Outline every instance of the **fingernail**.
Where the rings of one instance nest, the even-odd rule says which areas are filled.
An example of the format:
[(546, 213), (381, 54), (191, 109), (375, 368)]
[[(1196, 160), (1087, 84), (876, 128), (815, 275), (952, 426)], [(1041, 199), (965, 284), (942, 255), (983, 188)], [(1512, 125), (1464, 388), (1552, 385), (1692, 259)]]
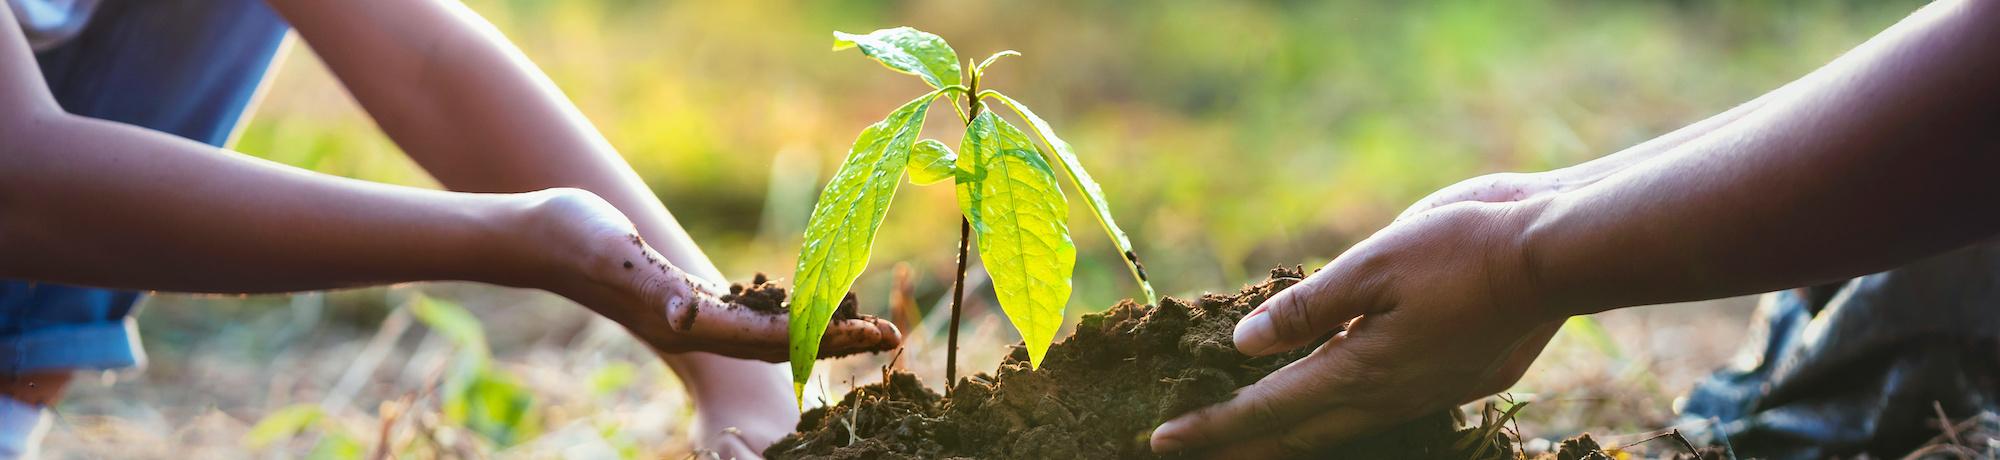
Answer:
[(877, 319), (874, 324), (882, 335), (881, 344), (882, 349), (892, 349), (901, 345), (902, 338), (899, 329), (891, 322)]
[(1258, 356), (1268, 345), (1264, 339), (1270, 335), (1271, 323), (1270, 316), (1253, 312), (1253, 315), (1246, 317), (1238, 323), (1233, 331), (1232, 337), (1234, 344), (1241, 353), (1252, 356)]
[(1154, 453), (1168, 453), (1182, 451), (1185, 445), (1179, 440), (1171, 437), (1171, 432), (1179, 429), (1179, 420), (1171, 420), (1155, 428), (1150, 435), (1150, 447)]

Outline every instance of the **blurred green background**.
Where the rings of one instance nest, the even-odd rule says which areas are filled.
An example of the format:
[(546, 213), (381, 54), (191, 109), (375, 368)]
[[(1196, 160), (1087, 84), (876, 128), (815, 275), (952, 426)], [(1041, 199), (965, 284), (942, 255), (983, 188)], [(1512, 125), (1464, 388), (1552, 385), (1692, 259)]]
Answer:
[[(1908, 14), (1921, 2), (1555, 1), (946, 1), (847, 2), (566, 0), (475, 0), (467, 2), (525, 50), (607, 135), (732, 279), (760, 271), (789, 279), (811, 202), (861, 129), (925, 90), (920, 80), (884, 69), (854, 51), (830, 52), (831, 33), (908, 25), (941, 35), (968, 58), (1010, 48), (1025, 54), (996, 64), (985, 83), (1033, 107), (1078, 149), (1165, 296), (1234, 289), (1277, 264), (1322, 265), (1430, 190), (1482, 173), (1556, 168), (1609, 153), (1731, 107), (1804, 74)], [(77, 390), (50, 445), (121, 457), (173, 443), (235, 456), (245, 426), (300, 401), (356, 411), (343, 419), (354, 433), (367, 433), (375, 405), (408, 393), (450, 346), (432, 333), (385, 334), (385, 319), (416, 290), (463, 304), (488, 328), (496, 369), (525, 385), (555, 450), (573, 449), (586, 437), (628, 456), (655, 455), (689, 410), (661, 365), (619, 333), (586, 328), (581, 311), (552, 296), (473, 285), (433, 284), (296, 296), (154, 296), (139, 322), (154, 363), (142, 373)], [(1706, 307), (1610, 312), (1582, 338), (1560, 337), (1517, 389), (1557, 396), (1522, 415), (1530, 432), (1650, 429), (1691, 379), (1716, 366), (1738, 339), (1746, 309), (1739, 302)], [(398, 184), (436, 186), (382, 135), (304, 46), (292, 46), (236, 147), (246, 153), (325, 173)], [(873, 264), (856, 287), (869, 311), (882, 314), (897, 264), (907, 264), (919, 305), (933, 305), (949, 287), (958, 223), (951, 187), (904, 185), (877, 241)], [(1138, 292), (1082, 205), (1073, 201), (1071, 222), (1080, 252), (1071, 315), (1103, 309)], [(969, 328), (968, 366), (989, 369), (1015, 335), (988, 317)], [(383, 335), (391, 351), (383, 369), (403, 369), (396, 379), (368, 370), (358, 386), (342, 387), (372, 338)], [(936, 381), (939, 348), (915, 331), (912, 368)], [(928, 136), (956, 145), (959, 131), (947, 111), (933, 111)], [(843, 367), (866, 377), (886, 358), (864, 356)], [(130, 451), (109, 440), (135, 440)]]
[[(625, 155), (731, 277), (762, 271), (788, 277), (812, 199), (860, 130), (924, 90), (920, 80), (884, 70), (855, 52), (829, 52), (830, 33), (909, 25), (944, 36), (965, 57), (1011, 48), (1025, 53), (993, 70), (988, 86), (1009, 92), (1050, 119), (1094, 171), (1164, 294), (1186, 294), (1251, 281), (1272, 265), (1326, 261), (1430, 190), (1479, 173), (1554, 168), (1606, 154), (1752, 98), (1825, 62), (1913, 9), (1916, 2), (1656, 2), (1519, 1), (1367, 2), (1360, 1), (1160, 2), (769, 2), (522, 1), (470, 2), (540, 64)], [(297, 47), (237, 147), (244, 152), (332, 174), (411, 185), (432, 183), (375, 130), (302, 47)], [(950, 187), (905, 187), (881, 233), (873, 267), (859, 287), (865, 295), (885, 289), (885, 263), (907, 261), (919, 275), (920, 300), (937, 296), (951, 269), (956, 233)], [(1100, 309), (1135, 292), (1100, 233), (1078, 228), (1078, 284), (1072, 309)], [(927, 131), (955, 146), (958, 130), (940, 113)]]

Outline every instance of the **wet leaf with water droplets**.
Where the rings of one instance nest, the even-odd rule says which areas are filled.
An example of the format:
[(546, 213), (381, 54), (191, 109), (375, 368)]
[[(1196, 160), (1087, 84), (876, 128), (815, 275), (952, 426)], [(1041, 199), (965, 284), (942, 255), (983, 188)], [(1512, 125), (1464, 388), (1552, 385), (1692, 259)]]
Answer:
[(795, 382), (802, 382), (808, 377), (818, 355), (820, 342), (835, 308), (867, 266), (876, 233), (899, 185), (913, 146), (921, 130), (929, 105), (942, 91), (934, 91), (902, 106), (885, 119), (870, 126), (861, 133), (839, 169), (820, 195), (808, 222), (795, 276), (789, 323), (790, 360)]

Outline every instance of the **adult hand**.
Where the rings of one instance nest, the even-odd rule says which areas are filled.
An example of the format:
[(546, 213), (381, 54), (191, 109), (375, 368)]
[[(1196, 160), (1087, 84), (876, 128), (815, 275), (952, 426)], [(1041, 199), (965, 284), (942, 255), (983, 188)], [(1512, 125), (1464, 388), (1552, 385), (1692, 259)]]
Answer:
[(1399, 215), (1396, 220), (1400, 221), (1433, 209), (1462, 202), (1480, 202), (1495, 203), (1516, 202), (1549, 195), (1590, 183), (1590, 179), (1576, 178), (1584, 174), (1568, 169), (1529, 173), (1518, 173), (1510, 172), (1489, 174), (1468, 179), (1440, 189), (1419, 200)]
[[(631, 221), (610, 204), (585, 190), (553, 189), (530, 193), (521, 245), (538, 249), (537, 266), (548, 267), (546, 279), (521, 280), (519, 284), (545, 288), (574, 300), (622, 325), (658, 352), (706, 351), (732, 357), (778, 362), (788, 360), (789, 333), (786, 314), (768, 314), (720, 301), (717, 297), (724, 288), (688, 274), (668, 261), (639, 237)], [(831, 323), (821, 346), (822, 357), (891, 349), (901, 344), (899, 331), (889, 322), (870, 316)]]
[[(1559, 193), (1589, 184), (1602, 177), (1601, 171), (1596, 172), (1587, 164), (1549, 171), (1528, 173), (1505, 172), (1484, 175), (1465, 180), (1443, 188), (1419, 200), (1396, 218), (1398, 222), (1441, 207), (1466, 202), (1489, 203), (1515, 203), (1531, 200), (1551, 198)], [(1479, 392), (1472, 397), (1477, 398), (1503, 391), (1517, 381), (1553, 338), (1566, 318), (1557, 318), (1549, 323), (1539, 326), (1524, 344), (1507, 357), (1500, 371), (1482, 387), (1490, 390)], [(1615, 163), (1602, 169), (1614, 169), (1624, 165)], [(1520, 252), (1526, 248), (1515, 248)]]
[[(1154, 451), (1165, 452), (1199, 449), (1220, 458), (1262, 458), (1304, 455), (1393, 424), (1500, 391), (1515, 382), (1566, 317), (1545, 305), (1522, 249), (1528, 225), (1546, 202), (1539, 193), (1489, 194), (1487, 185), (1505, 181), (1489, 176), (1439, 192), (1481, 198), (1420, 207), (1354, 247), (1299, 284), (1276, 295), (1238, 323), (1235, 344), (1245, 355), (1262, 356), (1306, 346), (1318, 346), (1310, 355), (1245, 388), (1231, 400), (1181, 416), (1158, 427), (1151, 438)], [(1346, 329), (1322, 344), (1317, 339), (1346, 325)]]

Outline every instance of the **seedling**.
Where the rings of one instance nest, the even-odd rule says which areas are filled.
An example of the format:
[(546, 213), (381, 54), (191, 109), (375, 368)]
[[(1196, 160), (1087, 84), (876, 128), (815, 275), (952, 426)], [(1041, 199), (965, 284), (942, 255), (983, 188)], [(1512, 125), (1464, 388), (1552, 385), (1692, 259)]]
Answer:
[[(934, 89), (890, 113), (887, 118), (864, 129), (813, 208), (798, 261), (790, 315), (790, 358), (797, 391), (809, 376), (822, 338), (834, 309), (866, 267), (877, 230), (906, 171), (913, 185), (926, 185), (953, 180), (962, 217), (947, 352), (947, 381), (955, 380), (956, 342), (969, 246), (976, 230), (980, 253), (1004, 313), (1025, 340), (1031, 366), (1037, 369), (1064, 317), (1063, 309), (1071, 293), (1075, 251), (1067, 225), (1068, 206), (1051, 164), (1061, 165), (1117, 248), (1148, 303), (1156, 298), (1128, 238), (1114, 221), (1099, 186), (1082, 167), (1070, 145), (1058, 137), (1047, 122), (1017, 100), (979, 85), (984, 69), (1001, 57), (1020, 55), (1014, 51), (1000, 51), (975, 64), (961, 65), (956, 53), (942, 38), (906, 26), (859, 35), (835, 32), (834, 51), (855, 48), (893, 70), (918, 76)], [(940, 97), (950, 97), (966, 128), (958, 155), (939, 140), (919, 138), (929, 107)], [(1021, 130), (986, 109), (986, 100), (1001, 102), (1032, 127), (1041, 143), (1035, 143)]]

